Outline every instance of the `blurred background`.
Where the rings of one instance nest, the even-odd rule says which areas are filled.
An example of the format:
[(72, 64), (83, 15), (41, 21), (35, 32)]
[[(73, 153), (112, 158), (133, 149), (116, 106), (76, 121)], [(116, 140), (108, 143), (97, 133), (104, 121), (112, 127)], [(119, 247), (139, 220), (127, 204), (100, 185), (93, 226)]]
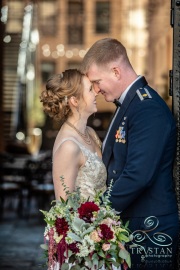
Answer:
[[(44, 224), (39, 209), (48, 209), (50, 201), (54, 198), (51, 170), (51, 152), (55, 138), (59, 128), (59, 123), (53, 121), (43, 113), (42, 106), (39, 100), (39, 96), (51, 74), (60, 73), (65, 69), (78, 67), (88, 49), (96, 40), (106, 37), (112, 37), (120, 40), (126, 48), (130, 59), (137, 73), (145, 76), (150, 85), (155, 88), (172, 110), (172, 98), (169, 94), (169, 72), (172, 68), (173, 62), (173, 29), (171, 25), (171, 15), (172, 1), (150, 0), (47, 0), (32, 1), (24, 0), (0, 0), (1, 13), (0, 26), (0, 51), (1, 55), (0, 66), (0, 169), (1, 176), (0, 189), (0, 212), (1, 240), (0, 247), (3, 252), (0, 259), (1, 269), (23, 269), (25, 265), (27, 269), (36, 269), (37, 252), (35, 251), (39, 246), (40, 238), (43, 242), (43, 229)], [(106, 103), (103, 97), (98, 96), (98, 112), (88, 122), (97, 132), (102, 140), (115, 108), (114, 104)], [(27, 242), (27, 249), (20, 250), (17, 256), (17, 246), (24, 246)], [(31, 258), (27, 263), (27, 255), (32, 254)], [(9, 260), (9, 253), (14, 259)], [(30, 238), (23, 241), (25, 236)], [(20, 238), (23, 242), (18, 242)]]

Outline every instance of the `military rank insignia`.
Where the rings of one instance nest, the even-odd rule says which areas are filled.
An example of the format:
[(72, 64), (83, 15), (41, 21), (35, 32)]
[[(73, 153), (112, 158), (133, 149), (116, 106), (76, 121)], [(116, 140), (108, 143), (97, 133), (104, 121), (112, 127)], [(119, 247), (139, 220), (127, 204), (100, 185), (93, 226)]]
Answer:
[(146, 90), (145, 86), (144, 88), (139, 88), (136, 92), (142, 102), (144, 99), (148, 99), (152, 98), (152, 97), (149, 92), (147, 88)]
[(120, 126), (118, 130), (117, 130), (115, 135), (116, 141), (117, 142), (126, 143), (126, 137), (125, 139), (126, 134), (123, 126)]

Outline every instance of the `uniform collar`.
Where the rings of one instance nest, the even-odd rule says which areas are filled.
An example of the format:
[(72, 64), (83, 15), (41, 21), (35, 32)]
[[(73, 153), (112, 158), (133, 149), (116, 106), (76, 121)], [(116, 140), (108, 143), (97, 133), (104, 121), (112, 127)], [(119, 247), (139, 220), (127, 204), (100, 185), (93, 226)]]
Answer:
[(126, 89), (122, 94), (119, 99), (118, 99), (121, 104), (122, 104), (122, 103), (124, 100), (129, 90), (133, 84), (141, 78), (142, 78), (142, 76), (138, 76)]

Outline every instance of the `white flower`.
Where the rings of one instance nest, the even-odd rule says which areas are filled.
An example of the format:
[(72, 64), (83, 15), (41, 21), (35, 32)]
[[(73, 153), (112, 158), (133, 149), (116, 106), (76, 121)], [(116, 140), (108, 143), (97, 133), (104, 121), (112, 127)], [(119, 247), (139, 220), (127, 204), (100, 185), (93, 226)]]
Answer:
[(56, 243), (59, 243), (63, 237), (63, 235), (58, 236), (57, 232), (55, 230), (54, 235), (54, 239)]
[(77, 245), (79, 249), (79, 253), (77, 253), (78, 256), (83, 257), (87, 256), (95, 249), (94, 244), (94, 243), (91, 239), (89, 235), (86, 235), (82, 241), (82, 243)]

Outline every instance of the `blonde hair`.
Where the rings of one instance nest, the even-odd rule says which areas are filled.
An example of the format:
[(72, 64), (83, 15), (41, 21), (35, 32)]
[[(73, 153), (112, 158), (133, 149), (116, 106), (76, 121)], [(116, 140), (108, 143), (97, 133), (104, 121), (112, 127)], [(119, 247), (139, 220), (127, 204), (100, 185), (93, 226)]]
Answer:
[(76, 69), (68, 69), (70, 70), (65, 70), (63, 73), (54, 75), (48, 79), (47, 83), (46, 84), (46, 90), (42, 91), (42, 92), (40, 96), (40, 101), (42, 102), (44, 110), (48, 115), (56, 120), (60, 120), (63, 123), (68, 117), (68, 116), (72, 114), (72, 112), (68, 103), (68, 99), (73, 96), (79, 99), (83, 96), (83, 91), (82, 79), (84, 75), (79, 71)]
[(80, 71), (86, 74), (92, 64), (96, 64), (98, 66), (104, 66), (114, 61), (119, 61), (119, 60), (125, 64), (131, 65), (129, 61), (125, 47), (116, 39), (109, 38), (105, 38), (95, 42), (90, 48), (85, 55), (82, 61), (81, 68), (80, 66)]

